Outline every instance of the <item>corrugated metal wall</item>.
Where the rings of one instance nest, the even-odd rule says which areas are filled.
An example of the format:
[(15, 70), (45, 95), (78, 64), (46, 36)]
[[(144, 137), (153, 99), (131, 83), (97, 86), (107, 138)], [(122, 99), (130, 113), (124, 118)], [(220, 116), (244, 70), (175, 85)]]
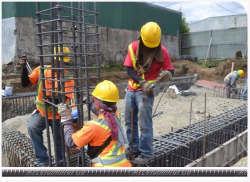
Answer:
[(16, 3), (14, 2), (2, 2), (2, 18), (5, 19), (3, 18), (15, 17), (16, 15)]
[(207, 54), (210, 41), (210, 40), (212, 36), (212, 40), (210, 50), (208, 55), (208, 59), (213, 59), (230, 58), (234, 58), (237, 50), (241, 50), (242, 54), (246, 54), (247, 44), (247, 27), (243, 27), (241, 28), (236, 28), (220, 30), (215, 30), (199, 32), (195, 32), (188, 34), (182, 34), (181, 37), (181, 54), (184, 55), (189, 55), (193, 57), (198, 57), (198, 59), (205, 59)]
[[(136, 30), (140, 30), (141, 26), (146, 23), (150, 21), (154, 21), (158, 23), (162, 30), (162, 34), (172, 35), (175, 36), (179, 36), (182, 16), (181, 12), (176, 12), (157, 6), (145, 3), (129, 2), (98, 2), (97, 4), (99, 13), (98, 20), (99, 25), (109, 27), (121, 29)], [(35, 12), (36, 12), (36, 2), (2, 2), (2, 18), (14, 17), (31, 17), (36, 18)], [(40, 8), (49, 7), (49, 2), (40, 3), (43, 7)], [(87, 9), (92, 10), (93, 8), (91, 3), (87, 4)], [(62, 2), (62, 6), (63, 5), (71, 6), (69, 2)]]

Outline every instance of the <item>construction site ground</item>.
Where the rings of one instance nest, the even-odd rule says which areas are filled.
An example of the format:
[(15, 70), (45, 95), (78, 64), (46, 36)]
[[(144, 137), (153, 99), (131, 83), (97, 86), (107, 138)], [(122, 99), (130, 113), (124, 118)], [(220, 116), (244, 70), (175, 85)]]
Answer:
[[(171, 132), (171, 128), (174, 131), (188, 125), (191, 120), (191, 124), (204, 120), (205, 114), (204, 115), (205, 107), (205, 93), (206, 95), (206, 117), (215, 116), (228, 110), (235, 108), (242, 104), (247, 102), (247, 100), (233, 99), (214, 97), (214, 92), (213, 90), (194, 85), (188, 90), (194, 92), (198, 95), (182, 96), (177, 94), (175, 99), (168, 93), (160, 94), (155, 98), (153, 110), (157, 107), (156, 113), (161, 112), (164, 112), (153, 118), (153, 122), (154, 136), (159, 136)], [(199, 80), (205, 80), (223, 83), (223, 79), (226, 74), (230, 72), (231, 67), (231, 63), (224, 63), (215, 68), (204, 68), (192, 62), (185, 60), (181, 61), (174, 61), (173, 63), (175, 67), (175, 76), (177, 77), (197, 74)], [(4, 121), (4, 124), (11, 129), (19, 131), (28, 137), (27, 128), (31, 114), (27, 114), (22, 116), (18, 116)], [(117, 73), (103, 72), (101, 74), (102, 80), (107, 79), (117, 83), (125, 82), (128, 78), (125, 72), (126, 71)], [(125, 132), (124, 121), (124, 99), (120, 99), (117, 105), (119, 113), (121, 114), (122, 122)], [(244, 157), (233, 166), (231, 167), (247, 167), (247, 157)], [(20, 78), (16, 78), (16, 83), (11, 86), (19, 88), (13, 88), (19, 90), (21, 86), (14, 85), (16, 84), (20, 84)], [(3, 84), (9, 83), (9, 85), (14, 82), (3, 78)], [(241, 80), (238, 85), (244, 86), (244, 80)], [(157, 106), (161, 96), (162, 96), (159, 106)], [(192, 110), (190, 114), (191, 101), (192, 103)], [(2, 126), (2, 132), (6, 131)], [(245, 76), (247, 76), (247, 71), (245, 71)], [(27, 92), (27, 90), (23, 90), (23, 92)], [(235, 64), (237, 70), (237, 63), (236, 65)], [(44, 132), (45, 137), (46, 132)]]

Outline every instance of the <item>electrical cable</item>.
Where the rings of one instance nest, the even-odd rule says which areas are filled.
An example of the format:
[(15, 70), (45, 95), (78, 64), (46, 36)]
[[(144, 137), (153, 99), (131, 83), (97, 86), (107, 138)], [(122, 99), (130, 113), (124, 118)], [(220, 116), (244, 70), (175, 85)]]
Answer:
[[(185, 2), (180, 2), (168, 5), (164, 6), (165, 5), (162, 5), (162, 2), (148, 2), (148, 3), (156, 5), (163, 7), (167, 7), (176, 5), (177, 4), (183, 3)], [(155, 4), (157, 3), (161, 3), (161, 4)]]
[(235, 6), (241, 9), (246, 9), (243, 7), (241, 7), (237, 5), (233, 2), (232, 2)]
[(210, 6), (207, 16), (208, 17), (210, 10), (212, 6), (212, 2), (211, 1)]
[(212, 2), (218, 5), (220, 7), (230, 12), (238, 14), (243, 14), (241, 13), (234, 12), (230, 10), (229, 10), (226, 8), (222, 6), (216, 2)]
[(164, 6), (165, 7), (173, 6), (177, 4), (184, 3), (186, 2), (177, 2), (179, 3), (175, 3), (170, 5)]

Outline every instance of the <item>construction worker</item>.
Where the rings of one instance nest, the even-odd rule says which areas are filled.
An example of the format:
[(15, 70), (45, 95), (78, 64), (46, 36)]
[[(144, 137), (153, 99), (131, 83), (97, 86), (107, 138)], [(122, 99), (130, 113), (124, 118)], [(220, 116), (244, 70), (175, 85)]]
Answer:
[[(129, 142), (129, 147), (126, 151), (126, 156), (129, 157), (131, 152), (131, 109), (133, 109), (133, 153), (135, 158), (134, 163), (137, 164), (146, 164), (153, 155), (154, 154), (153, 147), (153, 134), (152, 111), (154, 101), (153, 88), (152, 84), (156, 82), (156, 79), (164, 81), (170, 80), (174, 74), (174, 68), (172, 64), (167, 50), (161, 43), (161, 30), (158, 24), (154, 22), (149, 22), (141, 27), (141, 35), (138, 40), (132, 43), (128, 46), (128, 52), (124, 64), (126, 67), (126, 71), (129, 77), (128, 85), (128, 89), (125, 96), (125, 122), (127, 138)], [(140, 138), (138, 132), (138, 124), (140, 128)]]
[[(26, 62), (27, 58), (25, 54), (19, 59), (19, 63), (22, 65), (21, 82), (23, 87), (36, 86), (37, 84), (36, 108), (31, 117), (28, 127), (28, 133), (29, 133), (32, 145), (35, 151), (35, 155), (37, 159), (37, 167), (46, 167), (49, 163), (49, 159), (47, 153), (47, 149), (43, 143), (43, 132), (46, 128), (45, 111), (44, 103), (43, 98), (42, 86), (42, 82), (40, 72), (41, 71), (40, 66), (34, 69), (30, 75), (28, 75), (28, 71), (26, 67)], [(57, 150), (58, 160), (61, 160), (63, 156), (62, 151), (61, 139), (60, 132), (60, 116), (58, 113), (57, 108), (55, 117), (56, 121), (56, 131), (53, 131), (52, 124), (52, 118), (53, 120), (52, 111), (52, 107), (51, 105), (47, 107), (49, 124), (52, 128), (52, 132), (55, 132)], [(73, 96), (73, 90), (74, 82), (69, 72), (64, 69), (64, 78), (70, 80), (65, 83), (65, 92), (70, 92), (72, 93), (65, 94), (67, 103)], [(52, 75), (52, 69), (44, 69), (44, 78), (48, 78), (51, 79)], [(45, 80), (45, 86), (46, 90), (52, 89), (52, 84), (50, 80)], [(69, 47), (63, 47), (63, 54), (69, 54), (70, 52)], [(50, 102), (52, 102), (51, 98), (52, 92), (46, 91), (46, 95)], [(68, 56), (64, 56), (63, 59), (64, 62), (68, 62), (71, 58)], [(46, 65), (45, 68), (50, 68), (52, 65)], [(58, 82), (55, 82), (55, 88), (57, 88)], [(55, 74), (55, 79), (57, 79), (57, 74)], [(58, 103), (58, 99), (56, 99), (56, 104)], [(59, 60), (60, 62), (60, 57)]]
[(242, 95), (241, 96), (241, 100), (244, 100), (247, 94), (248, 87), (247, 89), (248, 82), (247, 84), (248, 80), (246, 77), (244, 89)]
[(244, 71), (242, 70), (237, 70), (239, 71), (234, 71), (228, 74), (224, 79), (224, 83), (226, 84), (226, 88), (227, 98), (230, 98), (230, 94), (232, 91), (236, 94), (235, 95), (238, 93), (236, 85), (236, 79), (237, 81), (239, 77), (243, 77), (244, 73)]
[(68, 147), (74, 147), (76, 146), (81, 148), (88, 145), (88, 154), (90, 158), (92, 163), (92, 167), (131, 167), (131, 163), (126, 159), (125, 150), (125, 146), (128, 142), (126, 137), (124, 133), (119, 119), (119, 115), (116, 110), (117, 109), (116, 104), (119, 100), (119, 93), (118, 89), (115, 84), (110, 81), (105, 80), (98, 84), (92, 93), (92, 96), (94, 103), (95, 108), (98, 113), (98, 117), (88, 122), (83, 126), (81, 130), (74, 132), (72, 124), (73, 117), (71, 113), (71, 109), (68, 104), (58, 104), (58, 112), (61, 116), (61, 121), (64, 128), (65, 141)]

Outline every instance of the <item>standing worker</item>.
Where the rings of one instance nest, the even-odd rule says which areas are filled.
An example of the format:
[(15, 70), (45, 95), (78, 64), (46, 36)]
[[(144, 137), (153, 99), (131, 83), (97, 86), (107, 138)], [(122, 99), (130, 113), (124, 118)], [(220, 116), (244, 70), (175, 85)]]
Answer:
[[(43, 131), (46, 129), (45, 110), (43, 98), (42, 83), (40, 72), (40, 66), (34, 69), (30, 75), (28, 75), (28, 71), (26, 67), (26, 62), (27, 58), (25, 54), (20, 58), (19, 62), (22, 66), (21, 81), (23, 87), (38, 86), (37, 90), (36, 103), (36, 112), (32, 116), (29, 123), (28, 128), (28, 133), (29, 133), (32, 145), (35, 150), (35, 155), (37, 159), (37, 167), (46, 167), (49, 163), (49, 159), (47, 153), (47, 149), (43, 143)], [(52, 128), (52, 132), (56, 132), (56, 141), (57, 141), (56, 145), (58, 150), (57, 155), (58, 153), (58, 160), (61, 160), (63, 158), (60, 131), (60, 116), (56, 108), (56, 131), (53, 131), (52, 124), (52, 107), (51, 105), (47, 107), (49, 124)], [(64, 78), (70, 81), (65, 82), (65, 92), (72, 92), (64, 95), (67, 97), (66, 102), (73, 97), (73, 91), (74, 83), (73, 78), (68, 71), (64, 70)], [(52, 79), (52, 69), (44, 69), (44, 78)], [(52, 88), (52, 84), (50, 80), (45, 80), (45, 86), (47, 90)], [(69, 47), (63, 47), (63, 54), (69, 54), (70, 52)], [(45, 96), (48, 96), (49, 101), (52, 102), (51, 99), (52, 92), (47, 91)], [(64, 56), (63, 59), (64, 62), (68, 62), (71, 58), (67, 56)], [(55, 88), (57, 88), (58, 82), (55, 82)], [(51, 68), (51, 64), (44, 67)], [(57, 79), (57, 75), (55, 71), (55, 79)], [(57, 102), (58, 104), (58, 99), (56, 98)], [(59, 60), (60, 62), (60, 57)]]
[[(98, 118), (92, 120), (88, 122), (83, 126), (81, 130), (74, 132), (73, 125), (73, 118), (71, 109), (68, 104), (58, 104), (58, 111), (61, 116), (61, 121), (64, 128), (65, 141), (68, 147), (74, 147), (76, 146), (81, 148), (88, 144), (88, 154), (91, 159), (92, 167), (131, 167), (131, 163), (126, 159), (125, 150), (125, 146), (128, 142), (122, 128), (117, 110), (116, 104), (119, 100), (119, 93), (118, 89), (115, 84), (110, 81), (105, 80), (98, 84), (92, 93), (92, 97), (94, 101), (95, 110), (98, 112)], [(90, 109), (95, 113), (97, 112)]]
[[(157, 80), (171, 80), (174, 73), (174, 68), (172, 64), (167, 50), (161, 43), (161, 30), (158, 24), (154, 22), (147, 22), (141, 29), (141, 35), (138, 40), (132, 43), (128, 47), (128, 53), (124, 62), (129, 79), (128, 84), (128, 89), (125, 96), (125, 122), (127, 138), (129, 142), (129, 147), (126, 151), (126, 156), (129, 157), (131, 152), (131, 109), (133, 109), (133, 153), (135, 158), (134, 163), (137, 164), (146, 164), (153, 155), (153, 133), (152, 112), (153, 102), (154, 104), (153, 85)], [(140, 128), (140, 138), (138, 132), (138, 123)], [(160, 74), (161, 68), (162, 72)]]
[(239, 71), (234, 71), (230, 73), (224, 78), (224, 82), (226, 85), (227, 98), (230, 98), (230, 95), (231, 91), (234, 91), (235, 95), (238, 93), (237, 90), (236, 83), (236, 79), (237, 81), (239, 77), (243, 77), (244, 71), (242, 70), (237, 70)]

